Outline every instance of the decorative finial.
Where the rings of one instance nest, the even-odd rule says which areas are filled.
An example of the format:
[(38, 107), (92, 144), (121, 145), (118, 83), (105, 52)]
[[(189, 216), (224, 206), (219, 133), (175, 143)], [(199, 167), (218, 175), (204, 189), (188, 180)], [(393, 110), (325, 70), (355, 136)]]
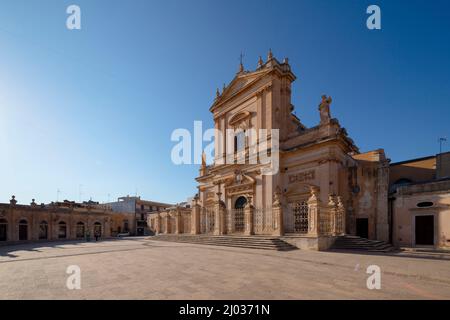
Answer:
[(272, 58), (273, 60), (273, 54), (271, 49), (269, 49), (267, 60), (270, 61)]
[(289, 63), (289, 59), (287, 57), (285, 58), (284, 58), (283, 62), (284, 64), (288, 64)]
[(15, 197), (16, 196), (12, 195), (12, 199), (10, 201), (11, 206), (12, 205), (16, 205), (17, 203), (16, 199), (15, 201)]
[(223, 92), (221, 93), (225, 92), (226, 86), (225, 82), (223, 85)]
[(241, 51), (240, 57), (240, 61), (239, 72), (240, 73), (244, 72), (244, 68), (243, 61), (244, 55)]
[(262, 67), (264, 63), (261, 56), (259, 56), (258, 65), (258, 67)]
[(218, 87), (216, 90), (216, 98), (219, 98), (220, 97), (220, 93)]

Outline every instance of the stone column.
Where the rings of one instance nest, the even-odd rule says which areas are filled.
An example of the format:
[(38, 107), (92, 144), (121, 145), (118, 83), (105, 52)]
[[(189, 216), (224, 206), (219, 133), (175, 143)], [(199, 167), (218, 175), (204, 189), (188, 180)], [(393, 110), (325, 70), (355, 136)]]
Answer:
[(194, 202), (192, 207), (191, 216), (191, 233), (194, 235), (200, 234), (201, 233), (200, 224), (200, 216), (201, 208), (199, 204), (198, 203), (198, 197), (197, 195), (194, 199)]
[(378, 168), (377, 191), (377, 200), (376, 223), (376, 239), (382, 241), (389, 242), (389, 232), (388, 209), (388, 201), (389, 171), (389, 160), (387, 159), (382, 159)]
[(168, 212), (167, 211), (165, 217), (164, 215), (164, 219), (165, 227), (164, 234), (169, 234), (170, 232), (170, 213)]
[(160, 213), (158, 213), (155, 219), (155, 224), (156, 234), (160, 234), (161, 232), (161, 230), (162, 218)]
[(254, 207), (252, 203), (252, 197), (248, 195), (247, 200), (248, 200), (246, 205), (244, 209), (245, 226), (245, 230), (244, 234), (247, 235), (253, 235), (254, 233), (254, 226), (253, 222), (254, 216)]
[[(108, 216), (105, 220), (105, 224), (103, 225), (105, 225), (104, 236), (106, 238), (110, 238), (111, 236), (111, 220)], [(76, 236), (76, 234), (73, 235)]]
[(320, 206), (319, 189), (316, 187), (312, 187), (311, 190), (311, 195), (307, 202), (308, 204), (308, 236), (314, 237), (318, 237), (320, 233)]
[(16, 228), (18, 221), (16, 221), (16, 217), (15, 216), (17, 200), (16, 200), (14, 195), (13, 194), (10, 203), (9, 210), (8, 227), (7, 235), (8, 241), (18, 241), (18, 230), (16, 230)]
[(283, 211), (282, 206), (280, 201), (280, 197), (279, 193), (275, 192), (274, 199), (272, 209), (272, 218), (274, 221), (274, 230), (273, 235), (276, 236), (283, 236), (284, 234), (284, 226)]
[(175, 213), (176, 222), (175, 225), (175, 234), (179, 234), (182, 233), (182, 218), (181, 213), (179, 208), (178, 207)]
[(217, 200), (215, 206), (215, 222), (214, 235), (223, 235), (226, 233), (225, 228), (226, 230), (225, 219), (226, 211), (226, 207), (225, 203), (221, 200), (221, 194), (219, 191), (217, 194)]
[(328, 217), (327, 222), (329, 225), (330, 234), (331, 233), (334, 237), (337, 233), (337, 226), (336, 222), (337, 214), (337, 205), (335, 199), (335, 195), (330, 194), (329, 196), (328, 207)]

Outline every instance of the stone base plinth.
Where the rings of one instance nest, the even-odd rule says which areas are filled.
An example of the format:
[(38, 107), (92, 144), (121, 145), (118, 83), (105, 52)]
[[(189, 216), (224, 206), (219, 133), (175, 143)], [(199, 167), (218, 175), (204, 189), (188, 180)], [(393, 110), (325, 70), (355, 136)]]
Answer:
[(337, 237), (333, 236), (326, 236), (312, 237), (308, 236), (290, 235), (285, 235), (287, 236), (280, 237), (283, 241), (287, 242), (292, 245), (293, 245), (302, 250), (319, 251), (324, 251), (330, 249), (334, 244)]

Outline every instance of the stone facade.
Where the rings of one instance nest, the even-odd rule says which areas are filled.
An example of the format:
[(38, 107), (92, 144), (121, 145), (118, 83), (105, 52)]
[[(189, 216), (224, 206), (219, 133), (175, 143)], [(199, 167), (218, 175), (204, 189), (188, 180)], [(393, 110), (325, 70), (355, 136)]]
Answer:
[[(389, 240), (387, 195), (389, 183), (389, 162), (382, 149), (362, 154), (337, 119), (331, 117), (331, 97), (323, 96), (318, 108), (319, 124), (308, 129), (293, 112), (294, 107), (291, 103), (291, 84), (296, 79), (286, 58), (281, 64), (270, 51), (266, 62), (260, 62), (256, 71), (245, 71), (242, 65), (232, 82), (219, 92), (211, 108), (216, 130), (223, 134), (216, 134), (214, 164), (207, 166), (204, 160), (197, 179), (199, 192), (192, 205), (192, 234), (214, 234), (273, 235), (282, 236), (287, 234), (312, 239), (317, 243), (333, 243), (322, 239), (344, 234), (359, 234), (372, 239)], [(257, 142), (266, 141), (266, 151), (269, 156), (274, 151), (279, 162), (278, 170), (273, 172), (273, 163), (252, 162), (252, 141), (248, 134), (253, 129), (277, 129), (278, 139), (271, 133), (265, 137), (258, 136)], [(161, 215), (156, 214), (149, 217), (150, 224), (154, 220), (161, 219)], [(233, 136), (224, 133), (231, 128), (237, 133)], [(279, 141), (279, 152), (274, 148)], [(234, 145), (230, 154), (229, 144)]]
[(102, 238), (108, 238), (116, 235), (121, 230), (127, 229), (134, 224), (134, 214), (113, 212), (110, 208), (98, 205), (82, 204), (77, 204), (72, 202), (54, 203), (47, 205), (37, 205), (34, 200), (30, 205), (18, 205), (14, 195), (9, 204), (0, 204), (0, 245), (26, 241), (78, 240), (93, 239), (96, 233)]
[(446, 153), (435, 156), (401, 162), (391, 165), (390, 172), (391, 180), (389, 201), (390, 215), (392, 222), (392, 243), (397, 246), (409, 247), (450, 248), (450, 162), (450, 153)]
[(115, 202), (106, 203), (106, 206), (110, 207), (114, 212), (125, 213), (130, 213), (134, 214), (135, 218), (135, 223), (129, 227), (129, 230), (121, 230), (125, 232), (130, 232), (131, 235), (142, 236), (151, 234), (151, 231), (147, 225), (148, 215), (157, 212), (161, 212), (173, 206), (172, 204), (168, 204), (152, 201), (144, 200), (137, 196), (133, 197), (128, 195), (128, 196), (117, 198), (119, 199)]

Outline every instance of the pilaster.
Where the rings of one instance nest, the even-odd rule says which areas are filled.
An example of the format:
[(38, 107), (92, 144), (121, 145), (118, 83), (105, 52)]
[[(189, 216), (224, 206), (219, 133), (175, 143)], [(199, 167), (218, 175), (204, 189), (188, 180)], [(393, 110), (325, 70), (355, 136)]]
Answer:
[(311, 190), (311, 195), (307, 202), (308, 204), (308, 236), (314, 237), (318, 237), (318, 236), (320, 232), (320, 219), (319, 221), (320, 215), (320, 200), (319, 189), (316, 187), (312, 187)]
[(248, 195), (247, 200), (248, 200), (246, 205), (244, 209), (245, 225), (245, 229), (244, 234), (247, 235), (253, 235), (254, 233), (253, 218), (254, 220), (254, 207), (252, 204), (252, 197)]
[(277, 191), (274, 196), (274, 199), (272, 209), (272, 216), (274, 220), (274, 230), (273, 235), (276, 236), (283, 236), (284, 234), (284, 226), (283, 211), (280, 199), (280, 195)]

